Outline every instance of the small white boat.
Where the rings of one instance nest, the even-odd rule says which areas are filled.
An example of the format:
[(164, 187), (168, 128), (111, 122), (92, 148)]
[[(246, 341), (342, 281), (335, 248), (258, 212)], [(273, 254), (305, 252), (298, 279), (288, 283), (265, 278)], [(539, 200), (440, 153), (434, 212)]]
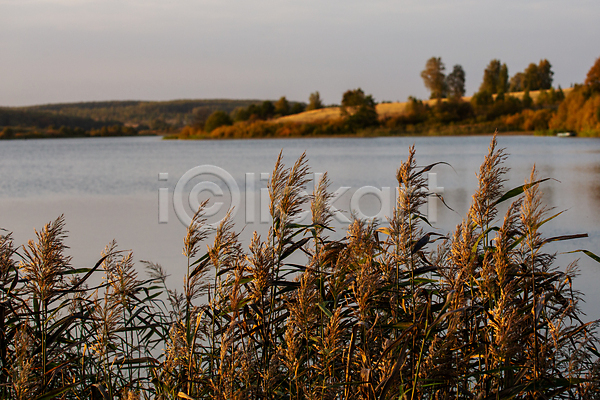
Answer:
[(574, 132), (561, 132), (556, 134), (557, 137), (575, 137), (576, 135), (576, 133)]

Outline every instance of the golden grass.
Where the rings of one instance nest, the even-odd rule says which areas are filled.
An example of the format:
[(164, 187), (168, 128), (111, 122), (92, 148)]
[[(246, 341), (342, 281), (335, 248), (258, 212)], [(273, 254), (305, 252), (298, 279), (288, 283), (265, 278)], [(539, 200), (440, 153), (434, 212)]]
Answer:
[(340, 119), (342, 117), (340, 107), (329, 107), (320, 109), (307, 111), (297, 114), (282, 117), (271, 120), (276, 123), (286, 123), (290, 122), (297, 123), (311, 123), (327, 121)]

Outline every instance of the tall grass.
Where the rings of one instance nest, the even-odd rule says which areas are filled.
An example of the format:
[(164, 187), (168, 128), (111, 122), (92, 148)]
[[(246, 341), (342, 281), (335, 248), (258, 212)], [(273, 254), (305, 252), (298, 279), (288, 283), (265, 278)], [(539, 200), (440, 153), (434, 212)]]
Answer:
[[(581, 297), (572, 284), (577, 272), (576, 262), (563, 267), (555, 266), (555, 256), (545, 250), (548, 243), (582, 236), (543, 237), (540, 228), (554, 217), (541, 203), (541, 183), (534, 170), (524, 185), (509, 191), (503, 189), (506, 155), (494, 138), (478, 174), (479, 185), (466, 218), (447, 237), (434, 234), (420, 210), (426, 199), (425, 174), (435, 166), (417, 167), (414, 147), (397, 171), (398, 195), (394, 211), (386, 226), (355, 219), (342, 240), (330, 239), (332, 197), (325, 174), (309, 197), (303, 193), (310, 176), (305, 155), (287, 169), (280, 153), (269, 185), (272, 225), (264, 239), (256, 233), (245, 251), (229, 215), (212, 231), (203, 217), (204, 204), (194, 216), (184, 239), (182, 268), (186, 270), (181, 292), (167, 288), (163, 267), (145, 261), (148, 277), (143, 280), (134, 268), (131, 253), (120, 252), (114, 242), (108, 245), (98, 263), (91, 268), (74, 269), (65, 253), (63, 216), (45, 226), (28, 245), (16, 248), (10, 234), (0, 236), (0, 356), (1, 360), (0, 391), (2, 398), (33, 399), (247, 399), (495, 399), (598, 398), (600, 381), (596, 322), (583, 323), (578, 305)], [(308, 224), (297, 223), (303, 208), (310, 207), (312, 219)], [(498, 204), (511, 200), (504, 218), (498, 218)], [(95, 275), (104, 276), (100, 284), (90, 286)]]

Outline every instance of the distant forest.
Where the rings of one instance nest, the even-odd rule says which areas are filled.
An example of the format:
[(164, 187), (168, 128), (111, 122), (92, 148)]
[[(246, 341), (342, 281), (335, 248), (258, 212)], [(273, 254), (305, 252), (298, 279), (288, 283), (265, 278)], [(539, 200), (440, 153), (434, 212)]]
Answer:
[(238, 109), (242, 109), (254, 104), (261, 104), (263, 100), (245, 100), (210, 99), (206, 100), (179, 100), (155, 102), (147, 101), (113, 101), (51, 104), (26, 107), (0, 107), (0, 130), (6, 138), (91, 136), (106, 136), (152, 134), (176, 131), (187, 125), (193, 126), (204, 122), (210, 114), (216, 111), (231, 113)]

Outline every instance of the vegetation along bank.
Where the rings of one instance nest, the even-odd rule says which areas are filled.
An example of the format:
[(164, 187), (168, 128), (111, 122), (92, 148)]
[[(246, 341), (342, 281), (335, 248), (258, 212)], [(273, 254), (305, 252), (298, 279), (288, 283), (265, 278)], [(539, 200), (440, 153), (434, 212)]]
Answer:
[(554, 134), (568, 132), (582, 136), (600, 136), (600, 57), (591, 68), (584, 82), (565, 89), (552, 86), (553, 76), (552, 66), (548, 60), (532, 63), (523, 71), (509, 76), (507, 64), (493, 59), (485, 69), (479, 90), (473, 96), (465, 97), (465, 73), (461, 65), (455, 65), (449, 74), (445, 74), (445, 65), (440, 58), (433, 57), (427, 61), (421, 77), (430, 94), (430, 99), (422, 100), (410, 96), (406, 102), (378, 102), (360, 88), (348, 90), (344, 93), (339, 105), (324, 105), (318, 90), (309, 96), (308, 103), (288, 101), (285, 95), (276, 101), (264, 100), (183, 100), (160, 102), (122, 101), (47, 105), (17, 108), (0, 108), (0, 139), (140, 135), (162, 135), (170, 139), (204, 139), (282, 137), (349, 135), (372, 136), (385, 135), (452, 135), (500, 132), (516, 132), (542, 134)]

